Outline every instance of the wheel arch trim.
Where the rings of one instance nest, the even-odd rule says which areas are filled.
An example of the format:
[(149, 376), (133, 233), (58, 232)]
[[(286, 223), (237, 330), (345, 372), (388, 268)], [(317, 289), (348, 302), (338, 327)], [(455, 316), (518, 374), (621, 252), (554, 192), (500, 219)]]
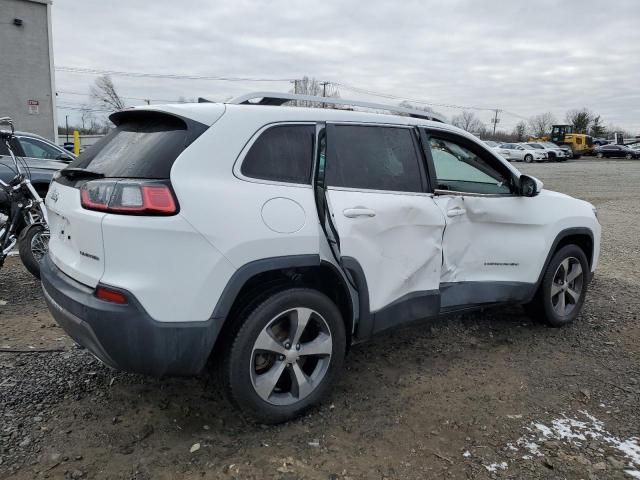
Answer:
[(236, 270), (227, 283), (218, 300), (210, 318), (215, 319), (223, 319), (227, 317), (239, 293), (244, 285), (254, 276), (262, 273), (290, 268), (300, 267), (321, 266), (320, 256), (317, 254), (301, 254), (266, 258), (253, 261), (245, 264)]
[(594, 235), (592, 230), (587, 227), (572, 227), (561, 230), (556, 236), (552, 243), (542, 268), (540, 272), (531, 296), (527, 301), (531, 301), (535, 295), (541, 284), (545, 273), (551, 260), (557, 249), (559, 244), (566, 238), (574, 236), (585, 236), (589, 237), (592, 247), (592, 251), (589, 258), (589, 252), (584, 252), (587, 257), (590, 267), (593, 263), (595, 253)]

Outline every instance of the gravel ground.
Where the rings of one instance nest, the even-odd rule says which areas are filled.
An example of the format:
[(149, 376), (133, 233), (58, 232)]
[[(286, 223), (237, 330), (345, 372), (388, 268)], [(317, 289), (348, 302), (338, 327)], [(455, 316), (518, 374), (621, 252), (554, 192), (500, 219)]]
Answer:
[(244, 422), (221, 398), (210, 378), (157, 380), (111, 371), (69, 341), (48, 315), (38, 286), (14, 257), (0, 270), (0, 347), (18, 349), (57, 349), (61, 351), (0, 354), (0, 478), (57, 478), (134, 479), (207, 478), (413, 479), (434, 478), (592, 479), (640, 478), (640, 405), (640, 328), (639, 313), (640, 227), (640, 162), (583, 160), (560, 164), (518, 165), (522, 170), (542, 178), (547, 187), (588, 200), (597, 205), (604, 232), (600, 267), (590, 289), (583, 313), (574, 326), (553, 330), (529, 321), (518, 308), (495, 309), (404, 329), (353, 348), (347, 360), (347, 368), (330, 399), (305, 417), (273, 428)]

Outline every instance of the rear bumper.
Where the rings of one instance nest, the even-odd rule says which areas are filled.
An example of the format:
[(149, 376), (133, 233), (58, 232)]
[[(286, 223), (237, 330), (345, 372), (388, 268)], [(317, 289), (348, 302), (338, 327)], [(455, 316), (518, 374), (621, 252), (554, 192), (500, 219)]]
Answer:
[(116, 369), (156, 376), (171, 375), (197, 375), (204, 369), (222, 324), (222, 318), (205, 322), (158, 322), (149, 316), (132, 294), (125, 292), (130, 302), (125, 306), (99, 300), (94, 295), (94, 290), (68, 277), (46, 256), (41, 265), (42, 286), (46, 302), (53, 317), (72, 339), (86, 348), (102, 362)]

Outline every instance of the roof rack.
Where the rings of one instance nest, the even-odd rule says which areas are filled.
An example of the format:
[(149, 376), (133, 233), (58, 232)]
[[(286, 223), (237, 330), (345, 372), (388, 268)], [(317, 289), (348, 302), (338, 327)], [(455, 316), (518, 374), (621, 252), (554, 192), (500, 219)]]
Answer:
[[(352, 106), (389, 111), (395, 113), (400, 113), (405, 114), (411, 117), (418, 118), (446, 123), (445, 118), (439, 114), (411, 108), (382, 104), (331, 97), (323, 97), (307, 95), (272, 92), (255, 92), (237, 97), (227, 102), (228, 104), (260, 105), (279, 106), (287, 102), (295, 100), (313, 102), (321, 104)], [(260, 101), (250, 101), (258, 99)]]

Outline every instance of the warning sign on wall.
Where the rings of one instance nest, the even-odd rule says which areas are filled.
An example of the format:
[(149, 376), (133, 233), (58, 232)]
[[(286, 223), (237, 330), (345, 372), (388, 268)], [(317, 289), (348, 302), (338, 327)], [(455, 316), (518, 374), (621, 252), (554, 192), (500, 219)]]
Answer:
[(28, 110), (29, 114), (33, 115), (35, 114), (39, 114), (39, 101), (37, 100), (28, 100)]

